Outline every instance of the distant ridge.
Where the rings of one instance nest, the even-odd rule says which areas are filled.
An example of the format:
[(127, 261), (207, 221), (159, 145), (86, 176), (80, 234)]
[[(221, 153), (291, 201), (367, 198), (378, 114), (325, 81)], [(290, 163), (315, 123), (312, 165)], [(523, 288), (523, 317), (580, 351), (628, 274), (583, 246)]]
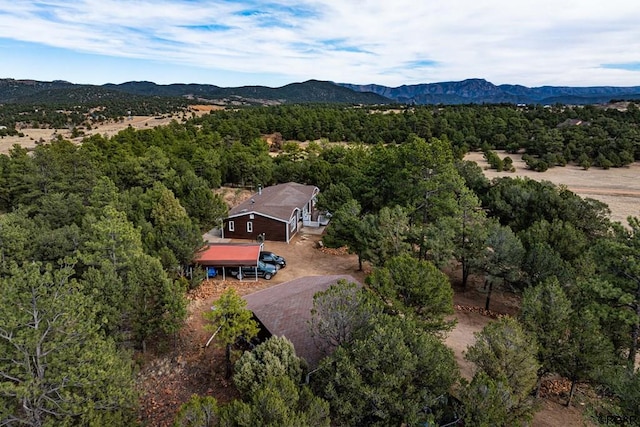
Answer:
[(320, 103), (381, 104), (392, 102), (388, 98), (369, 92), (358, 92), (331, 82), (312, 80), (301, 83), (293, 83), (277, 88), (261, 86), (245, 86), (233, 88), (223, 88), (218, 86), (205, 84), (179, 84), (161, 85), (146, 81), (133, 81), (120, 84), (90, 85), (79, 85), (61, 81), (47, 82), (28, 80), (0, 79), (0, 103), (98, 103), (108, 99), (121, 99), (126, 96), (143, 97), (169, 97), (190, 99), (194, 102), (213, 102), (227, 104), (247, 104)]
[(403, 85), (395, 88), (372, 84), (368, 85), (357, 85), (346, 83), (338, 83), (342, 86), (361, 92), (372, 92), (401, 103), (428, 104), (500, 103), (549, 104), (561, 103), (566, 104), (589, 104), (606, 103), (613, 99), (640, 99), (640, 86), (626, 87), (599, 86), (595, 87), (576, 87), (546, 86), (530, 88), (522, 85), (501, 85), (497, 86), (483, 79), (468, 79), (463, 81), (408, 85)]
[(595, 87), (578, 87), (546, 86), (530, 88), (522, 85), (495, 85), (483, 79), (470, 79), (454, 82), (430, 83), (389, 87), (375, 84), (361, 85), (314, 80), (290, 84), (276, 88), (261, 86), (247, 86), (226, 88), (208, 84), (177, 84), (161, 85), (147, 81), (133, 81), (120, 84), (82, 85), (59, 80), (48, 82), (29, 80), (0, 79), (0, 103), (99, 103), (109, 99), (133, 99), (148, 97), (166, 97), (187, 99), (191, 102), (209, 102), (229, 105), (265, 105), (293, 103), (387, 104), (391, 103), (412, 104), (493, 104), (500, 103), (523, 104), (595, 104), (606, 103), (612, 100), (640, 100), (640, 86), (626, 87), (599, 86)]

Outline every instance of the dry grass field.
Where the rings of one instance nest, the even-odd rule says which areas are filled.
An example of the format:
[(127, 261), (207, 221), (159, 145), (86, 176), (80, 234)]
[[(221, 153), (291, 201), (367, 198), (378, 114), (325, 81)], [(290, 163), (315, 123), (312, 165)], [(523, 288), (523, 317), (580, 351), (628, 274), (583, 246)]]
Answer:
[[(48, 143), (54, 140), (60, 135), (65, 139), (69, 140), (75, 143), (80, 143), (84, 137), (97, 134), (109, 136), (112, 136), (129, 127), (136, 129), (144, 129), (168, 124), (173, 120), (180, 122), (182, 121), (182, 113), (176, 113), (172, 115), (166, 114), (158, 117), (152, 116), (135, 116), (116, 122), (113, 121), (93, 126), (91, 130), (83, 129), (84, 135), (76, 138), (71, 138), (71, 130), (67, 129), (53, 129), (25, 128), (19, 129), (25, 136), (4, 136), (0, 138), (0, 154), (7, 154), (13, 145), (17, 144), (28, 149), (32, 149), (36, 147), (40, 141)], [(186, 117), (190, 117), (192, 113), (200, 116), (216, 109), (222, 109), (223, 107), (212, 105), (192, 105), (190, 108), (191, 112), (186, 113)]]
[(488, 169), (488, 165), (481, 152), (473, 152), (466, 155), (465, 160), (475, 161), (484, 171), (485, 175), (490, 179), (497, 177), (528, 177), (539, 181), (546, 180), (558, 185), (565, 185), (568, 189), (581, 196), (596, 199), (607, 204), (611, 210), (611, 219), (626, 224), (627, 216), (640, 216), (640, 163), (638, 162), (623, 168), (614, 168), (607, 170), (593, 168), (586, 170), (574, 165), (551, 168), (545, 172), (540, 173), (527, 169), (519, 154), (509, 154), (502, 152), (497, 152), (502, 159), (506, 156), (512, 157), (516, 172), (498, 172), (492, 169)]
[(25, 136), (5, 136), (0, 139), (0, 153), (6, 154), (16, 144), (29, 149), (35, 148), (40, 141), (48, 143), (56, 139), (60, 135), (65, 139), (69, 140), (76, 143), (80, 143), (84, 137), (96, 134), (111, 136), (130, 126), (136, 129), (152, 128), (156, 126), (169, 124), (172, 120), (179, 120), (179, 116), (167, 116), (157, 120), (155, 117), (143, 116), (134, 116), (130, 119), (126, 119), (119, 122), (110, 122), (95, 126), (90, 130), (83, 130), (84, 135), (76, 138), (71, 138), (71, 131), (68, 129), (51, 129), (27, 128), (19, 129)]

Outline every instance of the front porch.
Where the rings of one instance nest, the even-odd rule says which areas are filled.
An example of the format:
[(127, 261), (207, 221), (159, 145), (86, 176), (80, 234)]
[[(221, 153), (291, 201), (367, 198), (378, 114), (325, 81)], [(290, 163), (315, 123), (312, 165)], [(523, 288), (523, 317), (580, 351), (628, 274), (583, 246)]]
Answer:
[(326, 213), (320, 213), (318, 210), (314, 209), (310, 215), (306, 214), (303, 219), (303, 227), (317, 228), (324, 227), (329, 223), (331, 215)]

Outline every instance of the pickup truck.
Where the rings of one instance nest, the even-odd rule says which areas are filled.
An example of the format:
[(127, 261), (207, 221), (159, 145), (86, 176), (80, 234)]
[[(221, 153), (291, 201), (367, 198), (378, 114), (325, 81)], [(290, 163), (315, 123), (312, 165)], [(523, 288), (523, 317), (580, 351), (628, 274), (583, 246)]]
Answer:
[(286, 267), (286, 260), (282, 257), (272, 252), (266, 251), (261, 251), (259, 256), (259, 260), (267, 264), (273, 265), (278, 269)]

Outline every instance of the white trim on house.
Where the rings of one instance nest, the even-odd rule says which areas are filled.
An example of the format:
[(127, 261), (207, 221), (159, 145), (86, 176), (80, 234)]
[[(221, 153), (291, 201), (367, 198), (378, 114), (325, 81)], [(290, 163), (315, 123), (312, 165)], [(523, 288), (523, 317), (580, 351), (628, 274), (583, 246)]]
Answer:
[[(265, 214), (257, 211), (250, 211), (246, 212), (242, 212), (234, 215), (231, 215), (225, 218), (226, 219), (240, 218), (239, 217), (249, 216), (249, 219), (255, 219), (250, 217), (252, 215), (256, 215), (273, 220), (284, 223), (288, 223), (290, 221), (288, 220), (284, 220), (284, 219)], [(299, 208), (295, 208), (292, 212), (292, 214), (297, 210)]]

